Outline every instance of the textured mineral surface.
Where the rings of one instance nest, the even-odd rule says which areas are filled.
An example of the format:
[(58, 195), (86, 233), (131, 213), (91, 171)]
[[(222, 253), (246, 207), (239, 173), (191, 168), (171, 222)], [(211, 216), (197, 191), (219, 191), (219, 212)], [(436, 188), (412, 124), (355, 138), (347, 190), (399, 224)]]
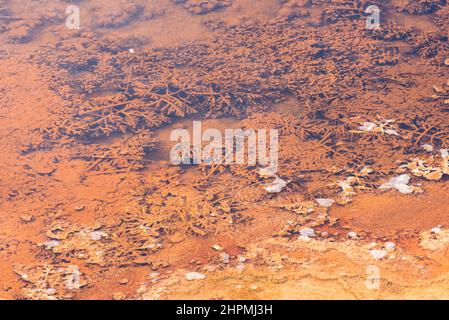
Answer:
[[(449, 5), (445, 0), (171, 0), (50, 0), (0, 0), (0, 299), (346, 299), (449, 298), (449, 41), (448, 37)], [(195, 120), (204, 130), (278, 130), (278, 170), (259, 164), (218, 162), (193, 164), (173, 164), (171, 134), (180, 130), (195, 136)], [(380, 8), (380, 25), (373, 29), (367, 27), (368, 5)], [(185, 157), (195, 158), (195, 149)]]

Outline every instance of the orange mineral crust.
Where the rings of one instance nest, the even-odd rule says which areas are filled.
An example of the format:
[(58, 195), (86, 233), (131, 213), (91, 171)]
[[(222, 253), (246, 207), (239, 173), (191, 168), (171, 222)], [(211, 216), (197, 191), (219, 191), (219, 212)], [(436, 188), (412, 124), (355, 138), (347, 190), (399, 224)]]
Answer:
[[(399, 299), (449, 298), (449, 38), (449, 4), (442, 0), (199, 0), (98, 0), (62, 1), (0, 0), (0, 299)], [(250, 149), (251, 135), (243, 147), (225, 145), (228, 132), (239, 132), (263, 135), (277, 161), (275, 170), (266, 163), (252, 162), (250, 153), (239, 159), (240, 151)], [(207, 161), (213, 147), (227, 157)], [(180, 146), (174, 137), (183, 138), (185, 149), (175, 149)]]

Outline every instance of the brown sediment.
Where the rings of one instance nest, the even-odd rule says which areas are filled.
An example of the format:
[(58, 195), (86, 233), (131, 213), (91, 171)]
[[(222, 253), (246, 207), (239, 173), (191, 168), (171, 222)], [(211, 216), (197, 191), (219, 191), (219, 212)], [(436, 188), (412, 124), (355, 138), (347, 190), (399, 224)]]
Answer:
[[(28, 1), (0, 1), (0, 119), (1, 125), (0, 236), (0, 298), (45, 299), (180, 298), (447, 298), (447, 226), (448, 158), (441, 150), (449, 147), (447, 63), (449, 52), (446, 17), (449, 9), (444, 1), (374, 1), (387, 15), (379, 30), (365, 30), (364, 14), (367, 1), (259, 1), (254, 7), (250, 1), (116, 1), (111, 8), (108, 1), (79, 1), (83, 17), (81, 30), (65, 30), (65, 1), (44, 2), (30, 11), (24, 11)], [(264, 187), (275, 179), (261, 175), (258, 166), (213, 164), (175, 166), (169, 162), (171, 130), (182, 127), (190, 132), (193, 120), (202, 120), (203, 129), (277, 129), (279, 133), (279, 177), (289, 182), (281, 193), (268, 193)], [(379, 267), (382, 280), (380, 289), (373, 290), (366, 286), (367, 266)], [(409, 175), (408, 188), (385, 191), (379, 187), (399, 175)], [(188, 281), (184, 275), (191, 270), (206, 274), (204, 280)], [(334, 200), (330, 209), (319, 205), (319, 200)], [(412, 25), (410, 17), (420, 17), (418, 26)]]

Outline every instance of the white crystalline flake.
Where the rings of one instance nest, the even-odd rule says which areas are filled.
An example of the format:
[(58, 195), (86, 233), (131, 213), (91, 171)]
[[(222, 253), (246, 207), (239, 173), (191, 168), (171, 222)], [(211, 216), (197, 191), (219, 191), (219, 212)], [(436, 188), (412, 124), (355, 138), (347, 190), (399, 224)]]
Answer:
[(447, 149), (442, 149), (440, 150), (441, 156), (442, 158), (446, 158), (449, 157), (449, 150)]
[(370, 251), (371, 255), (375, 260), (379, 260), (383, 258), (387, 255), (387, 251), (383, 249), (377, 250), (379, 249), (374, 249)]
[(433, 152), (433, 146), (429, 144), (424, 144), (420, 147), (423, 149), (428, 152)]
[(190, 281), (195, 280), (201, 280), (206, 278), (207, 277), (203, 274), (198, 272), (189, 272), (185, 274), (186, 279)]
[(348, 237), (354, 239), (358, 238), (357, 237), (357, 233), (352, 231), (348, 233)]
[(387, 183), (385, 183), (379, 187), (379, 189), (386, 190), (392, 189), (393, 188), (404, 194), (409, 194), (413, 192), (413, 188), (409, 186), (408, 185), (408, 184), (410, 180), (410, 176), (408, 174), (404, 174), (399, 176), (391, 178)]
[(41, 244), (41, 245), (45, 246), (46, 249), (49, 250), (53, 248), (58, 246), (60, 242), (56, 240), (50, 240), (48, 241), (47, 241)]
[(246, 262), (247, 258), (243, 256), (238, 256), (237, 258), (240, 263), (242, 263)]
[(394, 135), (398, 136), (399, 135), (397, 131), (393, 129), (386, 129), (384, 132), (389, 135)]
[(431, 229), (431, 232), (435, 234), (437, 234), (441, 233), (442, 230), (441, 227), (435, 227)]
[(391, 251), (395, 249), (396, 245), (394, 242), (387, 242), (384, 244), (384, 248), (388, 251)]
[(275, 178), (277, 179), (273, 182), (264, 186), (264, 188), (267, 192), (272, 193), (278, 193), (280, 192), (287, 186), (288, 182), (280, 178)]
[(49, 295), (53, 295), (57, 293), (57, 290), (53, 288), (49, 288), (45, 290), (45, 292), (44, 290), (45, 294)]
[(245, 265), (243, 264), (238, 264), (236, 267), (236, 269), (240, 272), (241, 272), (245, 269)]
[(309, 237), (313, 237), (315, 236), (315, 232), (314, 229), (310, 228), (305, 228), (300, 230), (300, 235), (302, 236)]
[(336, 201), (332, 199), (328, 199), (320, 198), (315, 200), (317, 201), (315, 202), (317, 202), (319, 206), (324, 207), (331, 207), (335, 202)]
[(407, 185), (403, 184), (398, 184), (398, 185), (394, 187), (401, 193), (405, 194), (409, 194), (413, 193), (413, 188)]
[(368, 246), (369, 249), (372, 249), (376, 247), (377, 245), (377, 243), (375, 242), (371, 242)]
[(363, 175), (361, 176), (365, 176), (375, 171), (371, 168), (367, 166), (365, 166), (365, 168), (364, 166), (360, 172)]
[(91, 233), (91, 240), (96, 241), (101, 240), (102, 237), (106, 235), (104, 232), (100, 231), (95, 231)]
[(370, 122), (364, 122), (363, 125), (358, 127), (358, 130), (366, 132), (368, 132), (372, 131), (378, 127), (377, 124)]
[(226, 253), (221, 253), (220, 256), (224, 264), (225, 262), (225, 264), (229, 263), (230, 259), (230, 255)]
[(449, 230), (444, 230), (439, 226), (434, 228), (430, 231), (423, 232), (420, 234), (421, 238), (420, 245), (424, 249), (433, 251), (440, 250), (446, 250), (449, 244)]

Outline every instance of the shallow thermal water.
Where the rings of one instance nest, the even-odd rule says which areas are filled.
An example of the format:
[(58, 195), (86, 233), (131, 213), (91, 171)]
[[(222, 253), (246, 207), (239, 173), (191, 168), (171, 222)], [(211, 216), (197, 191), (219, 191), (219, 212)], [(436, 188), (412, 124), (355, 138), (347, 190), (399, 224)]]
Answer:
[[(447, 82), (449, 6), (437, 1), (365, 1), (241, 0), (211, 1), (133, 0), (83, 0), (69, 4), (64, 1), (0, 0), (0, 197), (0, 299), (347, 299), (448, 298), (448, 199), (449, 87)], [(176, 165), (170, 157), (172, 130), (185, 130), (192, 138), (194, 121), (201, 122), (202, 133), (211, 128), (223, 134), (230, 129), (276, 130), (277, 164), (275, 171), (259, 163), (201, 163), (197, 165)], [(375, 3), (380, 7), (380, 24), (377, 30), (366, 30), (366, 6)], [(404, 188), (378, 188), (399, 175), (408, 175)]]

